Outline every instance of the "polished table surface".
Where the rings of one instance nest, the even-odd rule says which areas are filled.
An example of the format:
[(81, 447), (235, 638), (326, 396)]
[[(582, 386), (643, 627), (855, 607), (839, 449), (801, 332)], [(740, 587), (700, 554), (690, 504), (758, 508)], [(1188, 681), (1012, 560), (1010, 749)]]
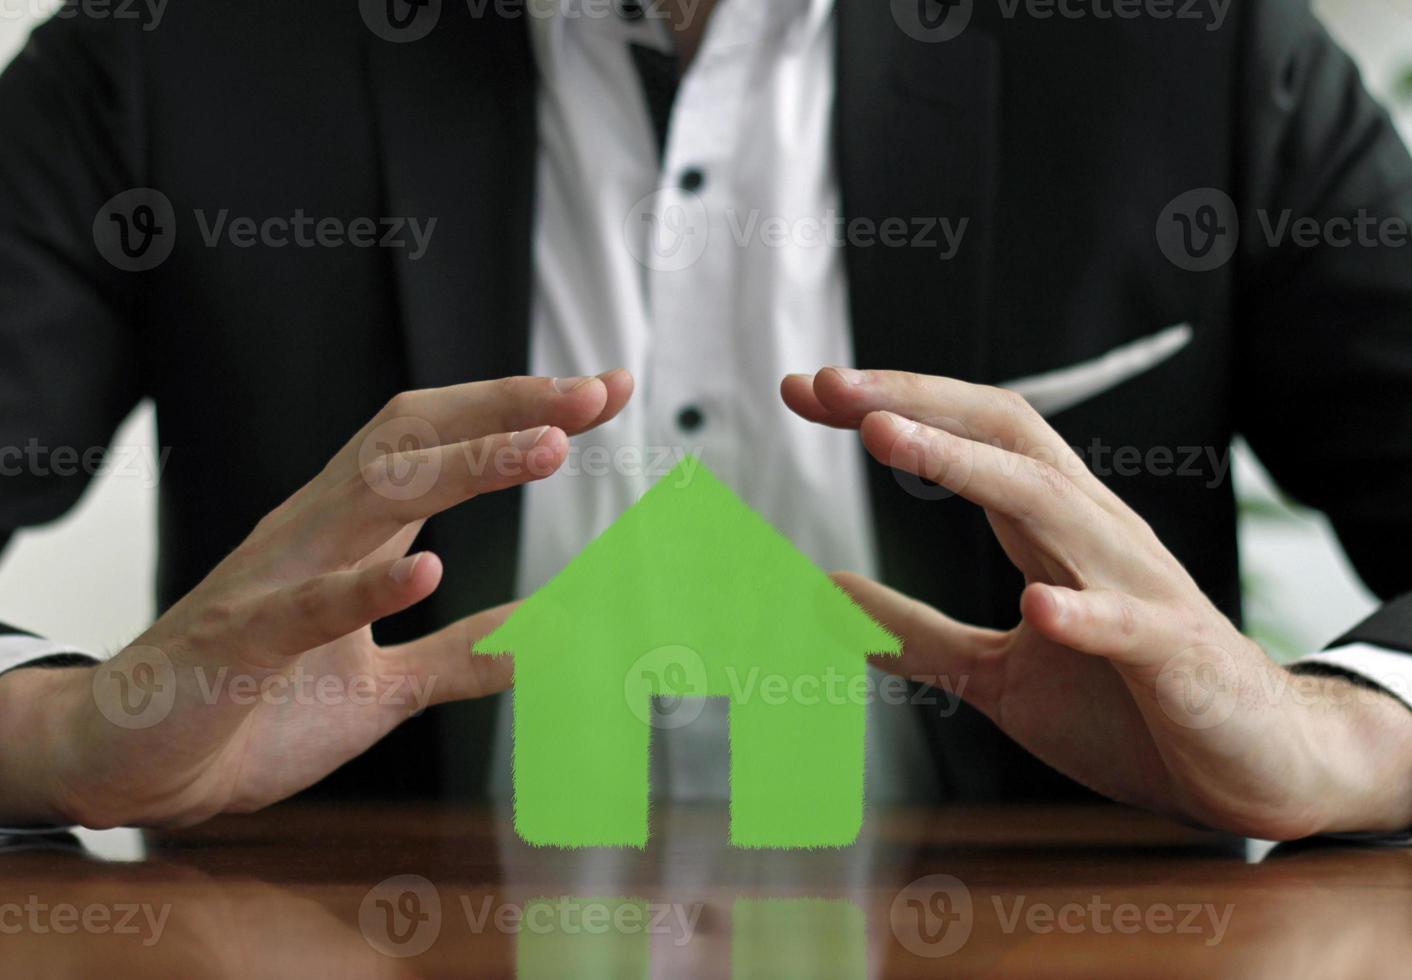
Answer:
[(0, 976), (163, 977), (608, 977), (757, 976), (1402, 977), (1412, 973), (1412, 852), (1396, 848), (1327, 844), (1278, 848), (1254, 862), (1239, 843), (1117, 807), (871, 809), (861, 843), (844, 850), (761, 852), (725, 847), (727, 814), (719, 808), (659, 807), (653, 814), (654, 841), (643, 851), (569, 851), (529, 847), (515, 839), (505, 818), (487, 810), (420, 806), (378, 808), (289, 804), (254, 815), (221, 818), (195, 828), (146, 836), (145, 850), (118, 861), (59, 841), (0, 850)]

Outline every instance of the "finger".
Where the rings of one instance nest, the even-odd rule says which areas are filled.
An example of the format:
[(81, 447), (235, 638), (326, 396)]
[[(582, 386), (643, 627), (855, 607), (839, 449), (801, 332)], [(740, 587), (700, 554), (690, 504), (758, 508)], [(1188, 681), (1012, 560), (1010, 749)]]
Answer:
[(250, 662), (275, 670), (289, 657), (322, 646), (420, 602), (434, 591), (441, 579), (443, 567), (435, 554), (424, 552), (362, 569), (318, 575), (261, 597), (241, 620), (241, 646)]
[(471, 653), (474, 643), (500, 626), (517, 607), (519, 603), (509, 603), (462, 619), (436, 632), (405, 644), (384, 648), (383, 654), (399, 663), (401, 671), (418, 680), (429, 697), (429, 705), (486, 696), (509, 688), (513, 681), (513, 660), (509, 655), (491, 656)]
[(607, 392), (604, 407), (588, 428), (595, 428), (607, 423), (618, 415), (630, 399), (635, 387), (635, 382), (631, 373), (625, 369), (619, 368), (598, 375), (598, 379), (602, 382)]
[(1016, 437), (1029, 434), (1039, 416), (1025, 417), (1023, 400), (1001, 389), (947, 378), (896, 371), (865, 370), (831, 367), (819, 371), (814, 377), (814, 395), (824, 409), (857, 425), (872, 412), (889, 411), (917, 421), (943, 417), (958, 420), (979, 439), (998, 440), (1008, 446)]
[(396, 453), (376, 459), (302, 511), (295, 522), (293, 558), (299, 567), (326, 568), (355, 563), (402, 531), (404, 526), (427, 518), (482, 494), (546, 478), (559, 468), (567, 456), (568, 438), (562, 430), (546, 426), (517, 433), (507, 433), (411, 453)]
[(328, 462), (322, 471), (258, 522), (254, 534), (283, 534), (283, 526), (294, 516), (318, 502), (320, 496), (371, 463), (392, 455), (427, 451), (437, 446), (464, 443), (475, 436), (456, 436), (457, 432), (475, 432), (477, 436), (527, 430), (550, 424), (572, 436), (612, 420), (629, 401), (635, 384), (629, 371), (616, 368), (594, 378), (550, 378), (520, 377), (404, 393), (395, 397)]
[(789, 374), (782, 381), (780, 391), (782, 399), (788, 408), (808, 421), (837, 428), (847, 428), (856, 429), (860, 420), (837, 414), (822, 404), (814, 392), (815, 374)]
[(602, 377), (564, 378), (516, 377), (401, 393), (396, 396), (333, 457), (319, 481), (325, 485), (338, 482), (371, 457), (458, 443), (497, 433), (521, 431), (549, 424), (573, 436), (616, 416), (632, 393), (631, 376), (624, 371), (613, 371)]
[(1171, 649), (1171, 637), (1162, 611), (1146, 601), (1121, 592), (1103, 589), (1076, 590), (1054, 585), (1035, 583), (1027, 587), (1021, 598), (1021, 609), (1024, 620), (1049, 640), (1069, 648), (1136, 667), (1152, 661), (1159, 651)]
[(870, 453), (880, 462), (931, 481), (992, 512), (1006, 516), (1022, 525), (1054, 555), (1076, 558), (1112, 558), (1114, 540), (1118, 537), (1110, 532), (1112, 517), (1054, 467), (1026, 456), (971, 440), (884, 411), (867, 416), (860, 430), (863, 440)]
[(357, 563), (357, 567), (367, 567), (382, 561), (394, 560), (408, 554), (425, 524), (425, 520), (417, 520), (403, 527), (381, 546), (375, 549)]
[(393, 417), (406, 416), (425, 420), (435, 428), (445, 444), (501, 432), (517, 431), (548, 424), (572, 433), (581, 432), (596, 421), (607, 407), (608, 393), (604, 382), (596, 377), (545, 378), (540, 377), (514, 377), (432, 389), (413, 391), (398, 396), (383, 410)]
[(873, 657), (871, 662), (882, 670), (934, 685), (972, 700), (981, 708), (988, 692), (988, 682), (1005, 634), (964, 624), (917, 600), (866, 577), (840, 571), (832, 576), (835, 582), (846, 591), (880, 624), (902, 640), (903, 650), (901, 657)]
[(988, 443), (1052, 464), (1101, 505), (1108, 506), (1117, 498), (1096, 478), (1073, 449), (1022, 397), (1006, 389), (964, 382), (955, 379), (892, 371), (861, 371), (828, 367), (814, 376), (813, 393), (819, 409), (828, 413), (829, 423), (858, 427), (871, 412), (886, 411), (978, 441)]

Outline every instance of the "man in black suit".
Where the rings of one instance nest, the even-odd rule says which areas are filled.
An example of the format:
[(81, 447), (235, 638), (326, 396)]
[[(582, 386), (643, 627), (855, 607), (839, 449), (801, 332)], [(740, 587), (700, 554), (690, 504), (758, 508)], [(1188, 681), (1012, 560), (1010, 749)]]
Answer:
[[(949, 798), (1052, 798), (1090, 791), (1267, 839), (1340, 831), (1399, 831), (1412, 824), (1412, 720), (1384, 672), (1329, 663), (1285, 671), (1241, 635), (1233, 501), (1225, 468), (1180, 476), (1182, 447), (1224, 450), (1244, 434), (1290, 494), (1328, 513), (1365, 581), (1390, 603), (1342, 641), (1388, 659), (1411, 649), (1412, 592), (1412, 250), (1387, 241), (1412, 212), (1412, 163), (1384, 114), (1303, 3), (1251, 0), (1209, 16), (1045, 17), (1026, 7), (840, 0), (827, 6), (829, 102), (826, 167), (845, 214), (843, 312), (857, 364), (897, 371), (823, 369), (783, 379), (783, 402), (806, 421), (858, 431), (875, 464), (865, 474), (880, 580), (841, 575), (843, 585), (905, 639), (908, 676), (967, 678), (964, 712), (919, 709), (934, 775)], [(0, 82), (0, 446), (100, 447), (139, 398), (153, 398), (170, 459), (161, 488), (160, 620), (102, 668), (40, 649), (0, 680), (0, 821), (164, 824), (263, 806), (316, 783), (324, 795), (475, 795), (486, 785), (495, 693), (511, 683), (508, 663), (471, 659), (468, 645), (501, 619), (513, 594), (525, 482), (556, 479), (574, 436), (610, 422), (633, 403), (633, 377), (602, 362), (569, 385), (532, 376), (531, 323), (556, 240), (543, 233), (545, 154), (573, 133), (539, 98), (562, 62), (533, 47), (525, 9), (478, 5), (365, 5), (182, 2), (157, 25), (64, 17), (41, 28)], [(196, 680), (224, 669), (265, 682), (297, 666), (326, 678), (439, 679), (429, 713), (350, 698), (300, 711), (203, 695)], [(716, 74), (705, 10), (667, 4), (678, 58), (631, 49), (665, 171), (684, 127), (671, 90), (699, 47)], [(85, 474), (23, 466), (0, 485), (3, 532), (60, 516), (82, 492)], [(396, 245), (397, 230), (356, 226), (369, 215), (433, 216), (435, 233), (404, 248), (335, 247), (361, 236)], [(98, 690), (161, 692), (162, 724), (123, 726)], [(877, 245), (898, 218), (938, 217), (954, 249)], [(396, 478), (412, 458), (439, 462), (431, 485), (403, 495)], [(1382, 235), (1344, 248), (1331, 229), (1367, 217)], [(252, 217), (215, 248), (211, 213)], [(1277, 233), (1283, 218), (1322, 229), (1312, 242)], [(324, 236), (324, 248), (287, 248), (290, 235)], [(1182, 700), (1195, 677), (1217, 704)], [(761, 290), (726, 278), (720, 300)], [(712, 177), (681, 174), (684, 191)]]

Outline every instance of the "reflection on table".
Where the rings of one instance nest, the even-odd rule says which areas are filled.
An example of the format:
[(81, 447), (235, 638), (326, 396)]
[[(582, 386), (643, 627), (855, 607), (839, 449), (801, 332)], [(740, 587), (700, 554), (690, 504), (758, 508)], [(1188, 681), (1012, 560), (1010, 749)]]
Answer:
[(597, 855), (527, 847), (492, 811), (430, 807), (361, 808), (289, 805), (248, 817), (224, 818), (186, 831), (149, 835), (146, 860), (112, 863), (58, 840), (0, 852), (0, 958), (6, 975), (137, 977), (453, 977), (832, 977), (968, 975), (1021, 976), (1399, 975), (1412, 959), (1412, 856), (1402, 849), (1325, 844), (1280, 847), (1255, 865), (1244, 860), (1241, 843), (1117, 807), (874, 810), (858, 849), (787, 852), (745, 851), (725, 846), (726, 814), (718, 808), (662, 807), (653, 819), (673, 829), (643, 851)]

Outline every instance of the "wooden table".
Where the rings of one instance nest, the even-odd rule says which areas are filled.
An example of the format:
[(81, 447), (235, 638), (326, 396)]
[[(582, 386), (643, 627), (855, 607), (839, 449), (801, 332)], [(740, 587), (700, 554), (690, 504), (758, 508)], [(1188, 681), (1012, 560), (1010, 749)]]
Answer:
[(755, 852), (724, 847), (726, 815), (716, 808), (661, 807), (654, 815), (654, 842), (645, 852), (571, 852), (530, 848), (515, 840), (504, 819), (486, 810), (285, 805), (253, 816), (224, 818), (181, 832), (150, 836), (145, 860), (107, 863), (75, 848), (0, 852), (0, 977), (447, 977), (822, 976), (1403, 977), (1412, 972), (1412, 853), (1398, 849), (1336, 845), (1279, 848), (1257, 864), (1244, 860), (1237, 843), (1117, 807), (872, 810), (861, 845), (845, 851)]

